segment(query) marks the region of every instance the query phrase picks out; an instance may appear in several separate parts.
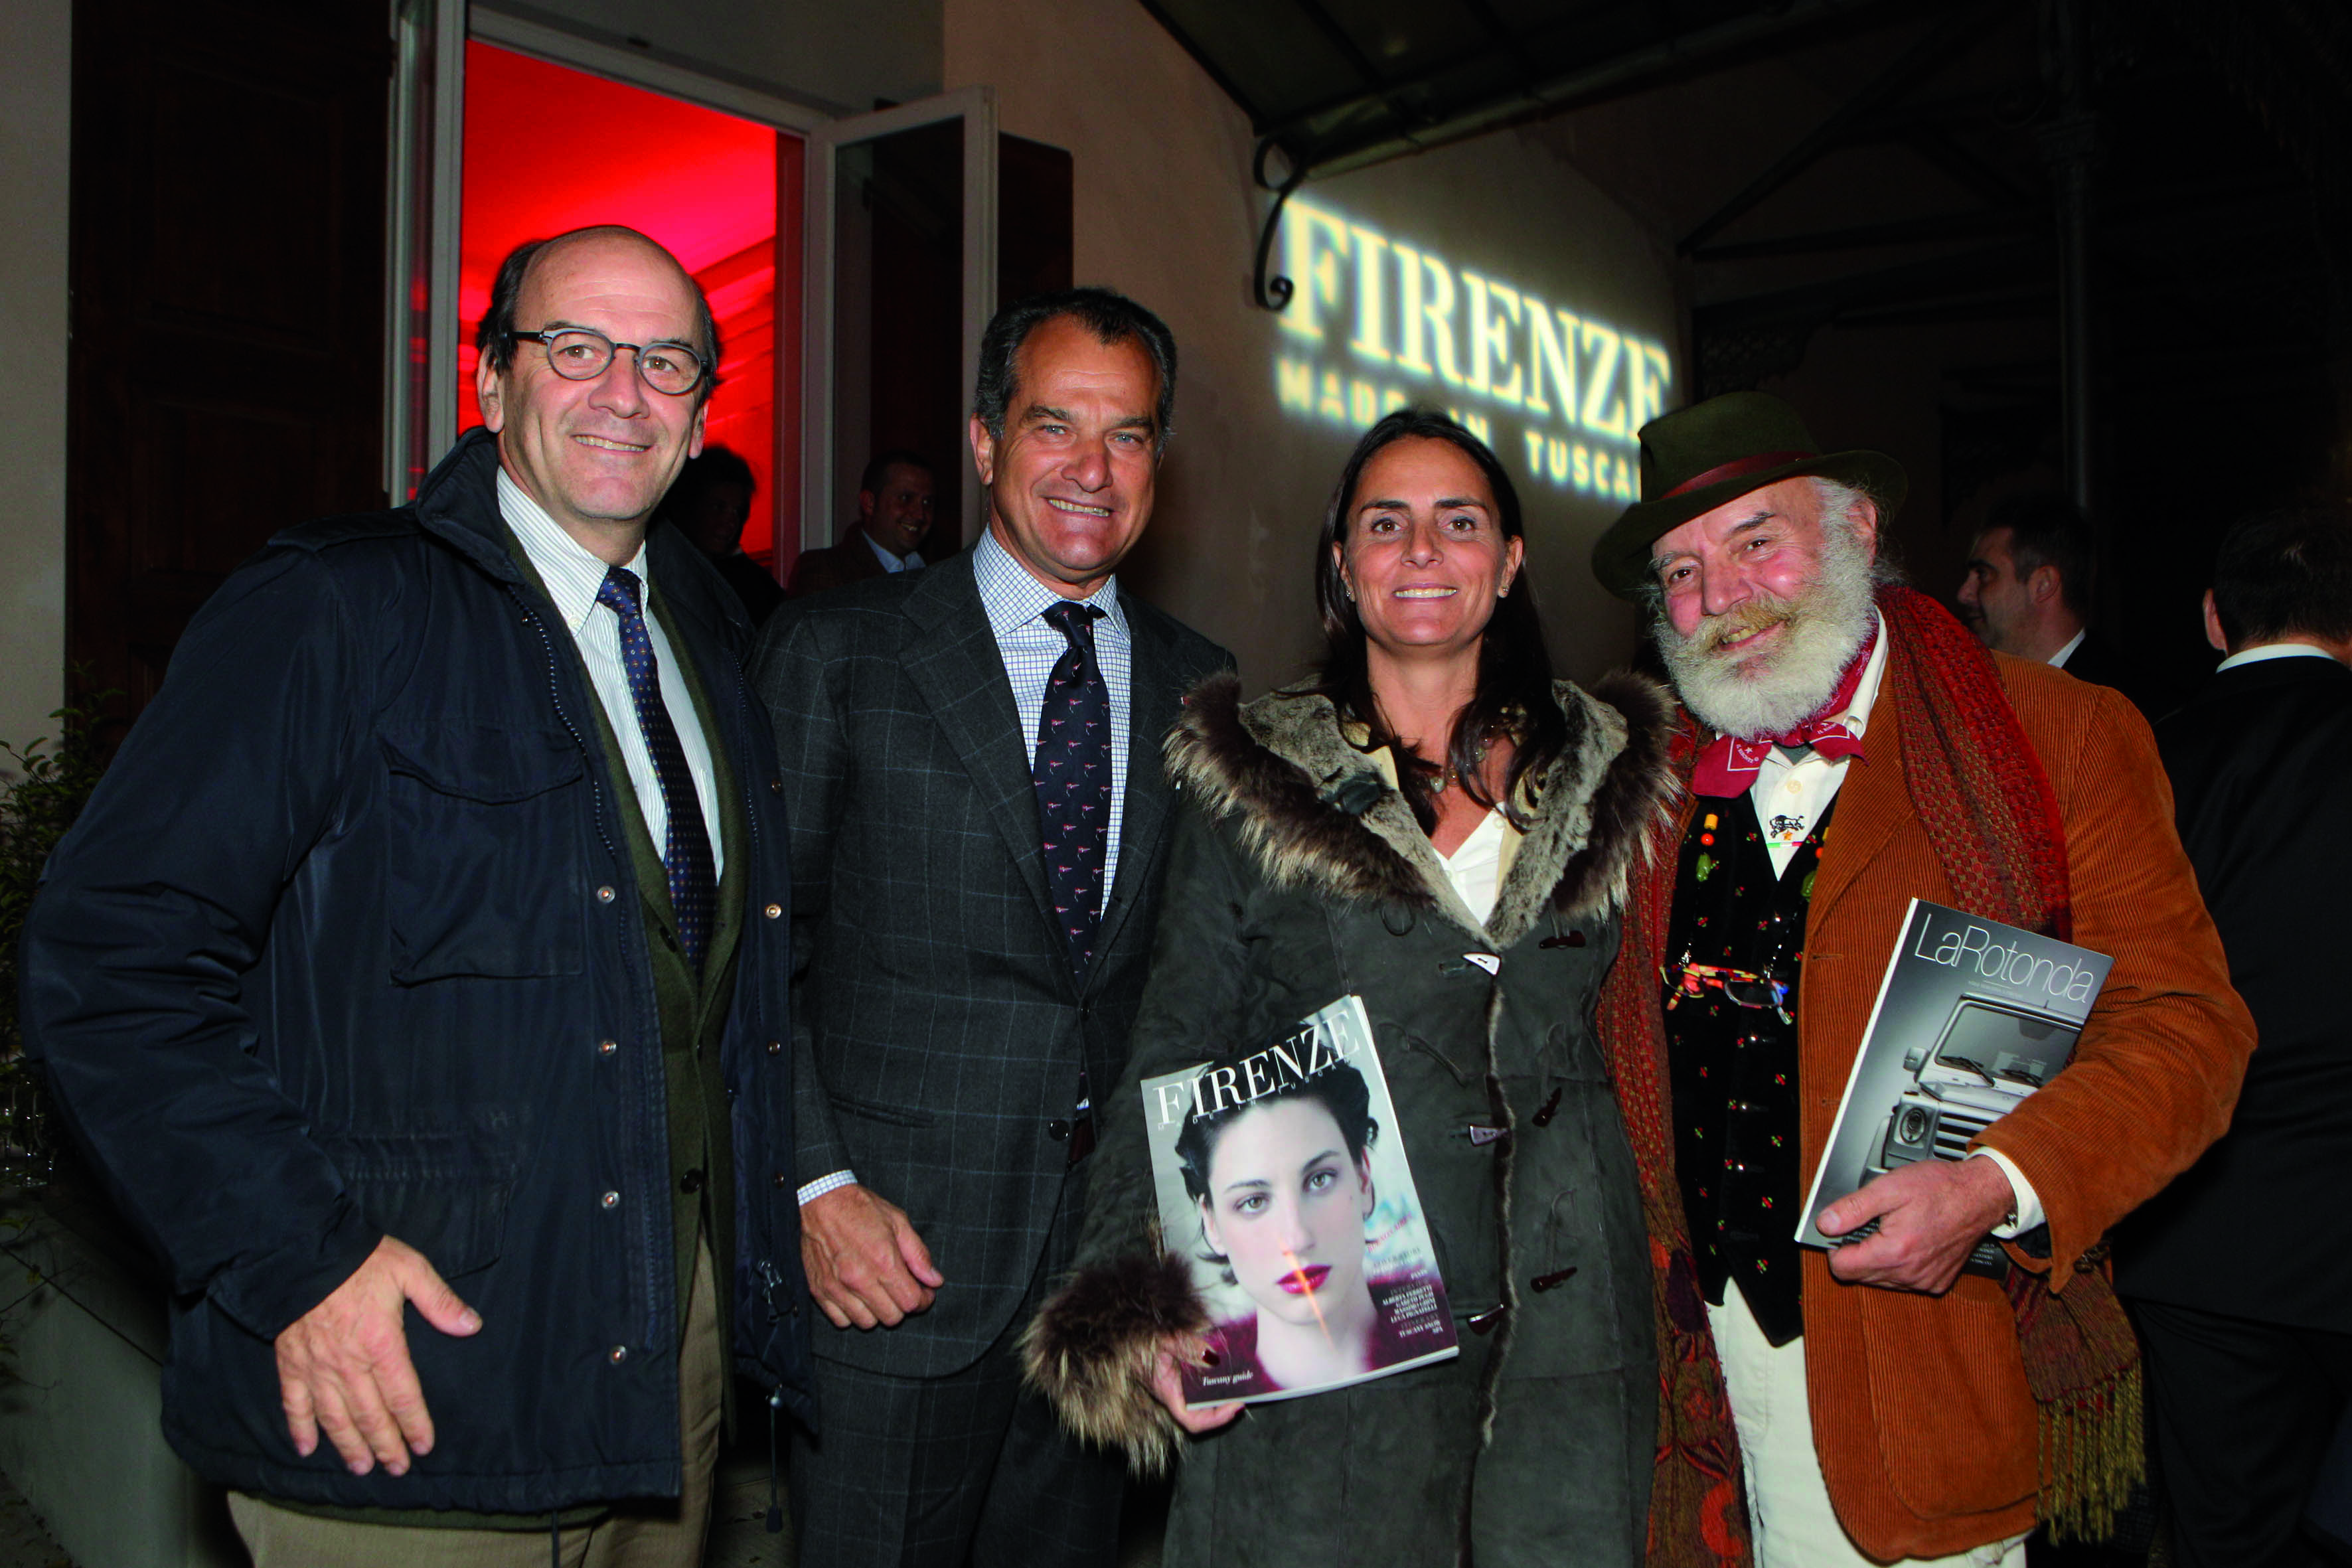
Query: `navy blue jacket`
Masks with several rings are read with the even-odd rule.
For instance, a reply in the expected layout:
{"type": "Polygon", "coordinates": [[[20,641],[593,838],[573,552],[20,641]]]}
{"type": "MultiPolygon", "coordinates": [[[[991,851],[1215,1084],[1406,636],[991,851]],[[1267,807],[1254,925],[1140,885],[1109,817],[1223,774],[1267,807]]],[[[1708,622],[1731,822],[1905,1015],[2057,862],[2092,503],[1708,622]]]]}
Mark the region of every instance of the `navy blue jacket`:
{"type": "MultiPolygon", "coordinates": [[[[663,1068],[646,933],[589,688],[562,626],[522,577],[499,536],[495,442],[480,430],[463,437],[408,509],[319,521],[281,533],[206,604],[80,821],[56,851],[24,939],[24,1018],[66,1114],[130,1219],[164,1262],[173,1297],[163,1421],[173,1446],[202,1475],[243,1490],[313,1502],[526,1512],[680,1489],[677,1324],[663,1068]],[[409,1311],[407,1333],[438,1439],[406,1478],[349,1475],[328,1442],[302,1460],[286,1435],[272,1339],[352,1273],[386,1233],[419,1248],[484,1319],[478,1336],[446,1338],[409,1311]]],[[[737,1172],[736,1363],[809,1416],[808,1337],[793,1177],[787,833],[769,728],[741,674],[751,631],[734,595],[683,538],[656,527],[648,550],[675,646],[695,659],[745,799],[748,909],[723,1055],[737,1172]]]]}

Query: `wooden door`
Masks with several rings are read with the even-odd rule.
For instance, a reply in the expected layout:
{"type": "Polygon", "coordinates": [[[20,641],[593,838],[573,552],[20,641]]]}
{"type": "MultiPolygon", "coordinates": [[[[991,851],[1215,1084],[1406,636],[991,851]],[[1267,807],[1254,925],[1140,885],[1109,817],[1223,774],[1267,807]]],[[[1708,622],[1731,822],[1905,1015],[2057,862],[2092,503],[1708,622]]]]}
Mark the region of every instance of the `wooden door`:
{"type": "Polygon", "coordinates": [[[232,569],[276,531],[315,515],[382,507],[386,126],[393,58],[383,0],[78,0],[75,9],[71,196],[72,292],[68,430],[68,657],[76,695],[116,688],[128,718],[152,696],[190,616],[232,569]]]}

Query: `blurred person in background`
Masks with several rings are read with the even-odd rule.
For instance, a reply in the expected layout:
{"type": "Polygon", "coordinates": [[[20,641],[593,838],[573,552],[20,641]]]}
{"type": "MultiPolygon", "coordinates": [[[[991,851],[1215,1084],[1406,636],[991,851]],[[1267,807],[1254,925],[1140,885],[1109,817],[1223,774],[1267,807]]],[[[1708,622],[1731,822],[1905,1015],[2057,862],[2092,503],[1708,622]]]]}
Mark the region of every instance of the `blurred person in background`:
{"type": "Polygon", "coordinates": [[[740,540],[757,490],[756,480],[749,463],[729,447],[711,445],[688,461],[657,511],[657,520],[671,522],[694,543],[739,596],[755,629],[785,595],[771,573],[741,550],[740,540]]]}
{"type": "Polygon", "coordinates": [[[892,449],[871,458],[860,479],[856,519],[834,545],[803,553],[796,563],[786,591],[794,599],[872,577],[921,569],[926,563],[920,548],[934,521],[936,478],[928,461],[911,451],[892,449]]]}
{"type": "Polygon", "coordinates": [[[2150,1407],[2179,1562],[2191,1568],[2303,1568],[2323,1560],[2298,1527],[2329,1440],[2352,1395],[2352,1209],[2342,1201],[2352,1143],[2352,1024],[2331,973],[2352,942],[2352,842],[2341,816],[2352,795],[2352,515],[2341,504],[2258,515],[2241,521],[2224,536],[2202,608],[2208,642],[2225,657],[2207,685],[2155,731],[2172,786],[2178,828],[2260,1036],[2228,1133],[2117,1233],[2116,1284],[2131,1304],[2147,1346],[2150,1407]]]}
{"type": "Polygon", "coordinates": [[[2087,682],[2121,690],[2153,719],[2152,699],[2105,638],[2089,629],[2095,588],[2095,542],[2089,522],[2071,500],[2053,492],[2029,492],[2008,497],[1995,506],[1989,524],[1972,542],[1964,577],[1955,596],[1960,618],[1990,649],[2047,664],[2087,682]]]}

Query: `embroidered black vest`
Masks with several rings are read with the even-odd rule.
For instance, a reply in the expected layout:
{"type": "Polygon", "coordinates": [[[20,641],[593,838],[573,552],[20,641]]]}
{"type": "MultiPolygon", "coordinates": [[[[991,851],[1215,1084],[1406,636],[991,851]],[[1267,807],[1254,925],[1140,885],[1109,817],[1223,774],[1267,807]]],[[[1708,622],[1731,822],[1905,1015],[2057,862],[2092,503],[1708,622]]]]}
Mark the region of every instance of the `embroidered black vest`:
{"type": "Polygon", "coordinates": [[[1703,1295],[1721,1305],[1727,1281],[1736,1279],[1760,1328],[1776,1347],[1801,1334],[1796,1228],[1800,1207],[1798,985],[1807,913],[1827,811],[1778,876],[1749,797],[1701,800],[1681,848],[1663,977],[1677,1171],[1703,1295]]]}

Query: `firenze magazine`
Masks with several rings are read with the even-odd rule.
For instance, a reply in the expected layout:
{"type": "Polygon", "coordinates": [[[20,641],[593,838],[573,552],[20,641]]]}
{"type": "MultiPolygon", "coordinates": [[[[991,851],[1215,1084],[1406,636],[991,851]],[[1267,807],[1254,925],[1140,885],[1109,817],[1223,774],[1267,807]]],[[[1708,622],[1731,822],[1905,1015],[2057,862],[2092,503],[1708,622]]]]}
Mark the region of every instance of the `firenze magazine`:
{"type": "MultiPolygon", "coordinates": [[[[1962,1160],[1972,1138],[2043,1085],[2065,1065],[2109,972],[2112,958],[2018,928],[1914,898],[1889,964],[1795,1237],[1801,1244],[1829,1248],[1875,1232],[1875,1221],[1843,1237],[1830,1237],[1817,1227],[1822,1210],[1881,1174],[1923,1159],[1962,1160]]],[[[1998,1276],[2005,1259],[1989,1237],[1977,1247],[1969,1268],[1998,1276]]]]}
{"type": "Polygon", "coordinates": [[[1459,1354],[1456,1333],[1361,999],[1349,994],[1319,1010],[1285,1036],[1246,1054],[1149,1079],[1141,1085],[1163,1239],[1170,1250],[1186,1258],[1211,1319],[1208,1338],[1214,1365],[1181,1369],[1190,1406],[1295,1397],[1365,1381],[1459,1354]]]}

